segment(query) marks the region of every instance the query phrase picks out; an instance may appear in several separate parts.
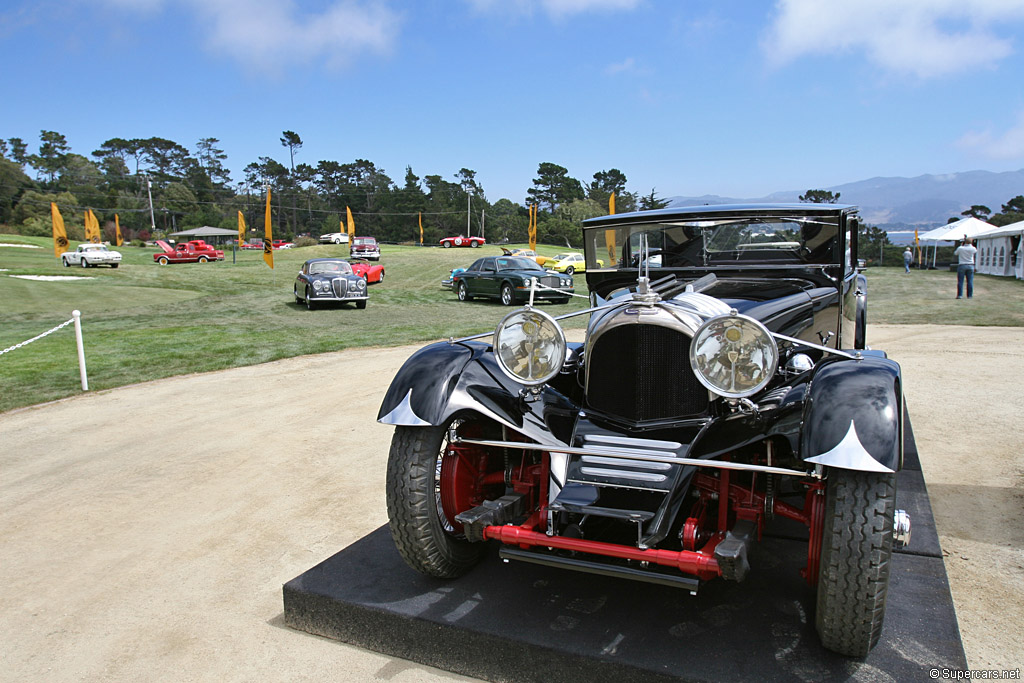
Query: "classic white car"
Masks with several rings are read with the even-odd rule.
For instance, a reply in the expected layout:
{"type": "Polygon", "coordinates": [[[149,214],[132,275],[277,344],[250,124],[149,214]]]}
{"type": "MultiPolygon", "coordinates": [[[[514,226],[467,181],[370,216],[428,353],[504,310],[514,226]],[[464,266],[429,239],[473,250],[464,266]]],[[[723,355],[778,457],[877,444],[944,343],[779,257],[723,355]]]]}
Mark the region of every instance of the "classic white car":
{"type": "Polygon", "coordinates": [[[101,265],[108,265],[114,268],[118,267],[122,257],[120,252],[109,250],[105,244],[85,243],[79,245],[76,251],[64,253],[61,258],[64,266],[69,267],[76,264],[83,268],[101,265]]]}
{"type": "Polygon", "coordinates": [[[348,234],[343,232],[336,233],[331,233],[320,235],[318,242],[325,245],[330,243],[337,244],[349,243],[349,239],[348,234]]]}

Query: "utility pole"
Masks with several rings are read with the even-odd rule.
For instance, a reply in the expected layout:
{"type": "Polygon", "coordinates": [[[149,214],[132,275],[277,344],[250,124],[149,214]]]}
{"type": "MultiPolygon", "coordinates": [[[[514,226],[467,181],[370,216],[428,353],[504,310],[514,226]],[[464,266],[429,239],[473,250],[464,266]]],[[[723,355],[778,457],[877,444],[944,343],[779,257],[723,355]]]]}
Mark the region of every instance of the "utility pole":
{"type": "Polygon", "coordinates": [[[147,191],[149,203],[149,207],[151,216],[151,234],[156,230],[154,213],[152,201],[151,188],[151,182],[148,176],[146,177],[147,187],[147,191]]]}

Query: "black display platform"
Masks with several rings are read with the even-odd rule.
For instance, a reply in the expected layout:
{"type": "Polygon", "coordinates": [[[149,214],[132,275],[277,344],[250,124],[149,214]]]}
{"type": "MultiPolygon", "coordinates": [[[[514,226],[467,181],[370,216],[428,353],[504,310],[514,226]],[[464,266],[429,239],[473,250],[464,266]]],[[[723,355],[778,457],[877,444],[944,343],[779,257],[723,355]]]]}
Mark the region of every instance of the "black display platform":
{"type": "MultiPolygon", "coordinates": [[[[863,662],[841,657],[821,648],[814,626],[814,592],[798,574],[806,559],[806,543],[782,531],[752,546],[750,577],[741,584],[719,580],[704,583],[696,597],[677,588],[614,579],[518,562],[507,564],[497,558],[497,548],[471,573],[455,581],[432,580],[409,569],[398,555],[384,526],[284,585],[284,618],[290,627],[464,675],[498,681],[532,681],[767,680],[924,680],[932,667],[966,669],[966,661],[916,448],[908,448],[906,467],[898,477],[898,504],[912,515],[913,531],[911,547],[894,555],[886,619],[880,643],[863,662]]],[[[914,444],[908,421],[907,446],[914,444]]]]}

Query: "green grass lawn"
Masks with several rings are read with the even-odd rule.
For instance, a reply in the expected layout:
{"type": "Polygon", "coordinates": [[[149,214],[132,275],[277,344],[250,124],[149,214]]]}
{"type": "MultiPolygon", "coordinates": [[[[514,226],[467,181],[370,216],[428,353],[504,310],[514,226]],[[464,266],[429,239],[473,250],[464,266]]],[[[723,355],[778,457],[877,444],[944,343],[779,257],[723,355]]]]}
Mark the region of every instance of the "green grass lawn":
{"type": "MultiPolygon", "coordinates": [[[[124,257],[120,268],[63,268],[53,256],[52,240],[0,234],[0,243],[30,244],[43,248],[0,247],[0,326],[0,350],[34,337],[71,317],[71,310],[81,310],[90,389],[103,389],[180,374],[254,364],[282,358],[366,346],[393,346],[491,331],[508,309],[489,301],[458,302],[454,294],[439,287],[450,268],[466,266],[481,255],[501,253],[497,247],[449,249],[383,245],[381,263],[386,268],[385,282],[370,286],[370,302],[364,311],[349,305],[309,311],[293,302],[292,287],[301,264],[308,258],[334,255],[347,256],[347,245],[316,246],[275,252],[275,270],[268,269],[259,251],[240,251],[219,263],[158,266],[152,261],[155,250],[125,246],[118,248],[124,257]],[[84,277],[89,279],[54,282],[23,280],[10,275],[51,275],[84,277]]],[[[72,326],[0,357],[0,412],[81,392],[72,326]]],[[[575,298],[565,305],[539,304],[554,316],[587,307],[587,300],[575,298]]],[[[574,278],[578,295],[588,293],[583,275],[574,278]]],[[[563,249],[541,246],[540,253],[551,256],[563,249]]],[[[585,316],[566,322],[569,327],[583,327],[585,316]]]]}
{"type": "MultiPolygon", "coordinates": [[[[120,268],[61,268],[50,239],[0,235],[0,243],[32,244],[42,248],[0,247],[0,343],[0,350],[34,337],[70,318],[72,310],[81,310],[90,388],[105,389],[179,374],[255,364],[282,358],[366,346],[393,346],[490,331],[508,310],[493,301],[458,302],[454,294],[439,287],[450,268],[466,266],[481,255],[499,253],[498,248],[448,249],[383,245],[381,262],[387,270],[384,283],[371,286],[368,308],[361,311],[349,306],[309,311],[294,302],[291,285],[304,259],[347,254],[347,246],[319,246],[275,252],[275,270],[267,268],[259,251],[240,251],[220,263],[159,266],[152,261],[153,248],[120,247],[124,259],[120,268]],[[76,276],[90,279],[55,282],[31,281],[8,276],[21,274],[76,276]]],[[[977,276],[975,300],[955,301],[955,272],[923,271],[904,275],[901,268],[869,268],[869,322],[1024,326],[1024,283],[1011,279],[977,276]]],[[[81,392],[72,326],[0,357],[0,412],[81,392]]],[[[564,305],[541,304],[542,309],[555,315],[586,307],[585,299],[575,299],[564,305]]],[[[565,249],[541,245],[538,252],[549,257],[565,249]]],[[[575,276],[577,293],[587,294],[584,276],[575,276]]],[[[567,327],[583,327],[586,317],[567,320],[567,327]]]]}

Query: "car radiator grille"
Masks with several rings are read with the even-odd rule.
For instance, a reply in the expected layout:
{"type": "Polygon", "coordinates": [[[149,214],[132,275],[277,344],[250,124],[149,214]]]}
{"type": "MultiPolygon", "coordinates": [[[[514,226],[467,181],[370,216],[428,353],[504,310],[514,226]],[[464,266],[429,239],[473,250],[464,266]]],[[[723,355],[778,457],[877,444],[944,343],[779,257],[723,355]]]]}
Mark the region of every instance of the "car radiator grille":
{"type": "Polygon", "coordinates": [[[560,279],[556,276],[544,276],[540,278],[540,284],[545,286],[557,288],[560,286],[560,279]]]}
{"type": "Polygon", "coordinates": [[[587,358],[587,400],[590,407],[611,416],[635,422],[679,418],[704,414],[708,408],[708,391],[698,382],[689,362],[690,337],[676,330],[654,325],[630,324],[610,329],[593,342],[587,358]]]}
{"type": "Polygon", "coordinates": [[[343,278],[337,278],[332,281],[334,295],[340,298],[346,296],[347,292],[347,280],[343,278]]]}

